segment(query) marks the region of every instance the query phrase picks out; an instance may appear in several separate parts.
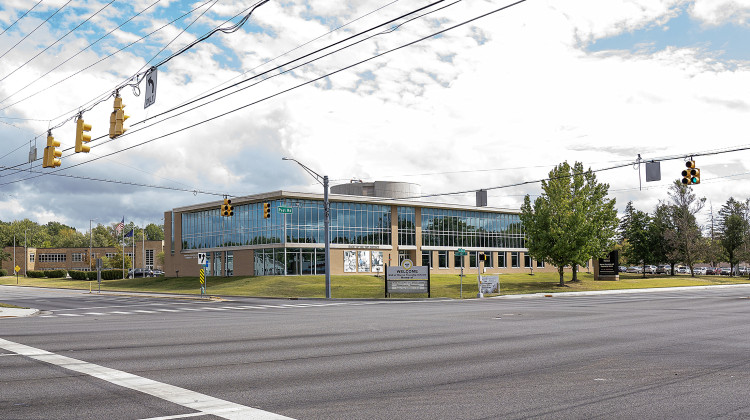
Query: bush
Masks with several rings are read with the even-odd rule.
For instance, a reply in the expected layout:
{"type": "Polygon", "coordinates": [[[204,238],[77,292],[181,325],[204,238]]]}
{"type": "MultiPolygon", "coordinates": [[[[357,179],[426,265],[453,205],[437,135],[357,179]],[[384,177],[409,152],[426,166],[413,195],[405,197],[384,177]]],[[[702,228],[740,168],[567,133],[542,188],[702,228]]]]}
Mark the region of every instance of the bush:
{"type": "Polygon", "coordinates": [[[71,270],[72,271],[68,271],[68,273],[72,279],[77,280],[86,280],[87,278],[87,273],[88,272],[71,270]]]}
{"type": "Polygon", "coordinates": [[[0,277],[7,276],[8,274],[7,275],[7,270],[3,269],[0,269],[0,277]]]}
{"type": "Polygon", "coordinates": [[[97,272],[95,271],[88,271],[90,272],[86,272],[87,281],[88,280],[97,280],[97,272]]]}
{"type": "Polygon", "coordinates": [[[67,270],[46,270],[43,272],[45,277],[50,278],[61,278],[66,277],[67,272],[65,271],[67,270]]]}
{"type": "Polygon", "coordinates": [[[26,277],[36,278],[40,278],[45,277],[45,272],[43,271],[35,271],[31,270],[33,271],[27,271],[26,275],[28,276],[26,277]]]}
{"type": "MultiPolygon", "coordinates": [[[[102,270],[101,272],[101,276],[102,280],[111,280],[122,279],[123,277],[127,277],[127,273],[125,272],[126,276],[123,276],[124,270],[120,269],[111,269],[109,270],[102,270]]],[[[94,276],[96,276],[96,274],[94,271],[94,276]]]]}

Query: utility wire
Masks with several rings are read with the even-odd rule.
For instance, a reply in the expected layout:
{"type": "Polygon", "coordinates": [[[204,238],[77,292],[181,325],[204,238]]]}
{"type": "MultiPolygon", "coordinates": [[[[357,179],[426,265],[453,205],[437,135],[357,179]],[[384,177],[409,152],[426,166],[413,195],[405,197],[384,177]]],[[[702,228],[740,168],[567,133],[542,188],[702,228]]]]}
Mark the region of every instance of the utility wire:
{"type": "Polygon", "coordinates": [[[112,0],[90,16],[57,40],[39,52],[33,57],[0,79],[0,83],[22,68],[52,47],[61,41],[84,24],[93,18],[117,0],[112,0]]]}
{"type": "Polygon", "coordinates": [[[15,21],[1,32],[0,31],[0,35],[4,34],[7,31],[19,21],[29,13],[44,0],[39,0],[39,1],[15,21]]]}
{"type": "Polygon", "coordinates": [[[4,53],[0,56],[1,60],[6,54],[12,50],[31,35],[45,23],[53,17],[73,0],[68,0],[67,2],[41,23],[33,30],[26,35],[9,49],[4,53]]]}
{"type": "MultiPolygon", "coordinates": [[[[0,108],[1,111],[16,105],[29,99],[57,85],[77,75],[102,62],[135,44],[161,30],[195,11],[205,5],[211,2],[210,0],[199,5],[187,12],[147,34],[112,53],[100,59],[86,67],[36,92],[13,103],[0,108]]],[[[32,82],[13,93],[7,97],[0,101],[1,104],[25,89],[33,83],[32,82]]]]}

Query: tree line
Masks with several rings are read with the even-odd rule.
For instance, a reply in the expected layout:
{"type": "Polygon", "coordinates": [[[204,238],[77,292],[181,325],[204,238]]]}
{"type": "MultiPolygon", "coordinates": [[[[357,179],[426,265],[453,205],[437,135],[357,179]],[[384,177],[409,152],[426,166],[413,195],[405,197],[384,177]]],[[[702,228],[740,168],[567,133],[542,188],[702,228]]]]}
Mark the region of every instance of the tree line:
{"type": "Polygon", "coordinates": [[[705,207],[706,199],[697,197],[691,187],[676,181],[670,187],[666,201],[659,202],[651,214],[635,209],[632,202],[628,203],[619,228],[619,244],[628,263],[644,267],[644,277],[646,265],[669,263],[673,276],[676,264],[683,264],[689,267],[691,275],[695,275],[694,266],[699,263],[707,263],[714,267],[721,262],[728,262],[730,266],[730,275],[734,275],[736,266],[742,261],[750,261],[750,199],[742,202],[730,197],[715,216],[711,208],[709,223],[705,227],[706,235],[697,217],[705,207]]]}
{"type": "MultiPolygon", "coordinates": [[[[80,232],[74,228],[54,221],[43,224],[39,224],[28,219],[18,221],[6,222],[0,221],[0,243],[2,247],[13,246],[15,237],[16,246],[24,246],[24,237],[27,247],[48,248],[89,247],[90,243],[92,247],[111,247],[117,245],[122,237],[122,233],[116,234],[116,223],[105,225],[99,223],[92,227],[91,231],[80,232]]],[[[124,226],[123,232],[128,233],[131,229],[135,229],[134,234],[135,241],[141,241],[145,232],[145,240],[164,240],[163,226],[152,223],[142,228],[131,222],[124,226]]]]}

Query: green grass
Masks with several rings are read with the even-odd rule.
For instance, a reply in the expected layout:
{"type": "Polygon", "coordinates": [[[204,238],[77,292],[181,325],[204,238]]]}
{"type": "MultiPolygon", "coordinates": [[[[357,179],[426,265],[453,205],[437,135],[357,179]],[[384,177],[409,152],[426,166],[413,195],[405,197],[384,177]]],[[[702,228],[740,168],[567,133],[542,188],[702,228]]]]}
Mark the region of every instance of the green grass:
{"type": "MultiPolygon", "coordinates": [[[[750,283],[747,277],[705,276],[690,277],[685,275],[671,276],[633,274],[621,274],[619,281],[595,281],[592,274],[583,272],[578,275],[580,282],[570,283],[570,274],[565,274],[566,287],[560,287],[558,273],[538,273],[531,275],[526,273],[504,274],[499,275],[500,294],[549,293],[573,291],[585,291],[706,285],[750,283]]],[[[273,297],[312,297],[321,298],[325,296],[324,276],[264,276],[260,277],[208,277],[207,290],[210,295],[227,295],[273,297]]],[[[200,294],[198,277],[157,277],[102,281],[102,290],[113,291],[135,291],[161,293],[200,294]]],[[[382,277],[363,275],[331,276],[332,298],[384,298],[384,282],[382,277]]],[[[459,275],[437,274],[431,277],[432,297],[459,298],[461,286],[459,275]]],[[[25,286],[82,289],[98,290],[97,282],[81,281],[66,279],[35,279],[19,277],[19,284],[25,286]]],[[[477,293],[477,283],[476,274],[465,276],[463,280],[463,298],[474,298],[477,293]]],[[[0,284],[15,285],[17,279],[13,276],[0,277],[0,284]]],[[[390,297],[412,298],[425,298],[427,294],[394,294],[390,297]]]]}

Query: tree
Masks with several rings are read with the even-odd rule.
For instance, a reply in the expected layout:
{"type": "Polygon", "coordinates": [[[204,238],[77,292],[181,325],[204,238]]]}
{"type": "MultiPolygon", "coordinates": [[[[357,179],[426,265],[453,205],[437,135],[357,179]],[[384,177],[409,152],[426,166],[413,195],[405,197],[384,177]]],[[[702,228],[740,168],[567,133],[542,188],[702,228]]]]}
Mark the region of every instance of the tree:
{"type": "Polygon", "coordinates": [[[739,262],[739,251],[745,240],[748,230],[748,223],[745,217],[745,204],[737,201],[731,196],[726,203],[719,211],[719,227],[720,243],[730,264],[730,276],[734,276],[734,268],[739,262]]]}
{"type": "Polygon", "coordinates": [[[704,243],[702,239],[701,230],[696,221],[696,214],[701,211],[705,203],[705,198],[697,199],[690,186],[684,185],[677,179],[671,186],[668,194],[672,204],[670,205],[673,223],[673,227],[665,232],[665,239],[669,242],[671,249],[669,256],[682,262],[689,266],[691,272],[691,276],[695,276],[693,268],[694,264],[698,262],[704,250],[704,243]]]}
{"type": "Polygon", "coordinates": [[[679,261],[673,257],[673,250],[670,245],[670,242],[665,239],[665,233],[669,230],[674,228],[670,206],[664,203],[660,202],[656,207],[653,213],[649,227],[649,240],[652,253],[653,262],[658,264],[666,262],[671,266],[670,274],[675,276],[675,266],[679,261]]]}
{"type": "Polygon", "coordinates": [[[527,249],[534,258],[555,265],[558,269],[561,287],[565,285],[563,274],[565,265],[583,264],[591,257],[597,258],[606,254],[613,244],[618,221],[613,199],[607,199],[608,184],[599,184],[594,174],[590,169],[584,172],[582,163],[576,162],[572,168],[566,161],[551,170],[548,180],[542,181],[542,195],[535,200],[532,207],[530,197],[526,195],[522,208],[521,220],[525,229],[527,249]]]}
{"type": "Polygon", "coordinates": [[[643,277],[645,278],[646,272],[645,267],[647,263],[653,262],[652,242],[649,233],[651,223],[651,219],[648,214],[642,211],[634,209],[632,201],[627,204],[624,218],[621,224],[621,236],[626,239],[628,246],[624,248],[624,253],[628,261],[635,261],[642,265],[643,269],[643,277]]]}
{"type": "Polygon", "coordinates": [[[163,225],[157,225],[153,223],[147,225],[145,229],[146,235],[146,240],[164,240],[164,232],[163,225]]]}

